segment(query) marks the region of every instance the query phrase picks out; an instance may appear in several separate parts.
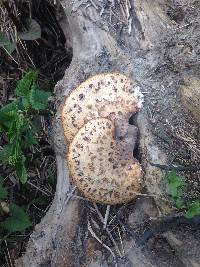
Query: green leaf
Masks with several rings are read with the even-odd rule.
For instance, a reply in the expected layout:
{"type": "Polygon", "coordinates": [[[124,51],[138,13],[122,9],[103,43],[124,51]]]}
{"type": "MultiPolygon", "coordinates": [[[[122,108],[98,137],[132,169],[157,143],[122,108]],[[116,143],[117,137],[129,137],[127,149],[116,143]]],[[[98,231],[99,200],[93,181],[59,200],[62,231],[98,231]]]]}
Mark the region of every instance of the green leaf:
{"type": "Polygon", "coordinates": [[[25,40],[35,40],[41,38],[41,28],[39,24],[34,19],[30,19],[29,22],[29,29],[27,31],[19,33],[19,35],[20,39],[25,40]]]}
{"type": "Polygon", "coordinates": [[[190,204],[188,209],[186,213],[186,217],[190,219],[194,217],[195,216],[200,215],[200,199],[199,199],[197,200],[196,200],[190,204]]]}
{"type": "Polygon", "coordinates": [[[35,86],[33,85],[31,89],[30,98],[30,102],[33,109],[39,110],[43,110],[47,108],[48,106],[48,99],[51,95],[51,93],[49,92],[45,92],[47,91],[40,90],[35,86]]]}
{"type": "Polygon", "coordinates": [[[5,34],[6,33],[0,32],[0,47],[3,47],[10,55],[16,48],[16,44],[11,42],[10,41],[5,34]]]}
{"type": "Polygon", "coordinates": [[[13,120],[15,117],[19,108],[19,104],[20,104],[19,100],[16,100],[6,105],[0,109],[0,128],[5,131],[6,129],[10,128],[11,124],[12,124],[13,120]]]}
{"type": "Polygon", "coordinates": [[[33,83],[34,84],[36,82],[38,75],[39,74],[35,71],[29,71],[29,72],[25,74],[25,75],[18,83],[16,89],[16,95],[22,97],[23,97],[28,101],[29,99],[30,89],[33,83]]]}
{"type": "Polygon", "coordinates": [[[29,217],[22,208],[13,203],[10,205],[11,216],[6,219],[5,221],[0,223],[0,227],[11,232],[22,231],[32,226],[32,224],[29,218],[29,217]]]}
{"type": "Polygon", "coordinates": [[[25,184],[27,182],[28,176],[27,170],[24,163],[25,162],[25,158],[23,155],[22,158],[21,162],[16,165],[16,171],[20,181],[21,181],[22,184],[25,184]]]}

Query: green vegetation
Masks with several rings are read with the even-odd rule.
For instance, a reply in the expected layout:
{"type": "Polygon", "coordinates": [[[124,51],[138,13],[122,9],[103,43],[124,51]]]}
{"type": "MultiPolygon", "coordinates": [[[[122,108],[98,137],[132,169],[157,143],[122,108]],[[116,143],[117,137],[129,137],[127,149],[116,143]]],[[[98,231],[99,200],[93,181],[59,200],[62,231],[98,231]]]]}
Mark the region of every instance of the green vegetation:
{"type": "Polygon", "coordinates": [[[28,149],[32,149],[33,146],[37,144],[36,133],[32,123],[33,118],[34,118],[33,114],[38,113],[41,111],[46,109],[48,104],[48,99],[52,93],[39,89],[36,83],[37,79],[37,72],[33,71],[29,71],[18,84],[16,90],[17,99],[11,103],[3,107],[0,111],[0,132],[5,134],[7,138],[8,142],[3,148],[0,152],[0,160],[14,168],[16,172],[19,179],[22,183],[26,183],[28,176],[27,171],[25,151],[28,149]]]}
{"type": "Polygon", "coordinates": [[[184,180],[179,176],[177,175],[175,171],[170,171],[172,172],[167,173],[165,177],[167,179],[169,191],[169,194],[175,206],[180,209],[181,208],[185,208],[185,205],[183,197],[184,192],[186,188],[186,184],[184,180]]]}
{"type": "Polygon", "coordinates": [[[168,186],[168,192],[170,197],[176,208],[181,209],[185,209],[186,213],[185,214],[186,217],[190,219],[194,217],[195,216],[200,215],[200,199],[197,199],[190,203],[189,203],[185,200],[184,195],[186,191],[187,187],[187,185],[183,179],[183,178],[177,175],[175,171],[171,171],[166,174],[165,179],[167,180],[168,186]]]}
{"type": "MultiPolygon", "coordinates": [[[[40,112],[46,110],[48,106],[48,99],[52,93],[40,89],[37,84],[38,75],[36,71],[29,71],[18,83],[15,92],[17,99],[6,105],[0,109],[0,133],[4,135],[4,139],[7,140],[0,152],[0,161],[11,168],[22,184],[25,184],[28,178],[28,157],[26,157],[27,151],[31,151],[31,154],[34,154],[33,146],[37,145],[37,132],[33,122],[36,116],[40,115],[40,112]]],[[[1,219],[0,226],[0,242],[6,239],[11,233],[15,232],[22,231],[33,225],[29,217],[26,213],[23,207],[17,205],[8,200],[8,192],[4,183],[4,179],[0,176],[0,215],[1,219]]]]}
{"type": "Polygon", "coordinates": [[[57,19],[57,10],[61,8],[59,3],[55,4],[52,0],[42,1],[8,1],[0,0],[0,118],[0,231],[0,266],[13,265],[14,259],[18,258],[23,253],[33,227],[40,222],[41,218],[45,215],[52,201],[56,186],[56,167],[55,154],[49,142],[47,131],[48,132],[53,111],[49,109],[48,99],[57,81],[61,79],[72,58],[72,50],[66,47],[66,40],[61,28],[57,19]],[[28,72],[18,84],[22,74],[30,69],[38,70],[28,72]]]}

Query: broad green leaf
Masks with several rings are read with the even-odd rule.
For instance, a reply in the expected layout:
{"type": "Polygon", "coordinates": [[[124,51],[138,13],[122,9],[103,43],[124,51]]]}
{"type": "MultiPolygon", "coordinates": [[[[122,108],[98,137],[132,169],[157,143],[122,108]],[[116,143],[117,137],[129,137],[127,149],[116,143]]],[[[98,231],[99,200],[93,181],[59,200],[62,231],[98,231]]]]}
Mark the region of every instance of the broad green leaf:
{"type": "Polygon", "coordinates": [[[22,97],[24,97],[28,102],[29,97],[30,89],[33,83],[34,84],[36,82],[38,75],[37,71],[29,71],[29,72],[25,74],[25,75],[18,83],[16,89],[16,95],[22,97]]]}
{"type": "Polygon", "coordinates": [[[11,216],[9,217],[4,221],[0,223],[0,227],[11,232],[22,231],[32,226],[32,224],[29,217],[24,210],[20,207],[13,203],[10,205],[11,216]]]}
{"type": "Polygon", "coordinates": [[[30,102],[33,109],[39,110],[43,110],[47,108],[48,106],[48,99],[51,95],[51,93],[49,92],[45,92],[47,91],[40,90],[35,86],[33,85],[31,89],[30,98],[30,102]]]}
{"type": "Polygon", "coordinates": [[[189,218],[189,219],[194,217],[195,216],[200,215],[200,199],[196,200],[190,204],[188,209],[186,213],[186,217],[189,218]]]}
{"type": "Polygon", "coordinates": [[[16,48],[16,44],[11,42],[10,41],[5,34],[6,33],[0,32],[0,47],[3,47],[10,55],[16,48]]]}
{"type": "Polygon", "coordinates": [[[20,102],[18,101],[20,100],[16,100],[6,105],[0,109],[0,128],[5,131],[8,127],[9,129],[11,125],[19,107],[20,102]]]}
{"type": "Polygon", "coordinates": [[[20,39],[25,40],[35,40],[41,38],[41,28],[39,24],[34,19],[30,19],[29,22],[29,29],[27,31],[19,33],[19,35],[20,39]]]}

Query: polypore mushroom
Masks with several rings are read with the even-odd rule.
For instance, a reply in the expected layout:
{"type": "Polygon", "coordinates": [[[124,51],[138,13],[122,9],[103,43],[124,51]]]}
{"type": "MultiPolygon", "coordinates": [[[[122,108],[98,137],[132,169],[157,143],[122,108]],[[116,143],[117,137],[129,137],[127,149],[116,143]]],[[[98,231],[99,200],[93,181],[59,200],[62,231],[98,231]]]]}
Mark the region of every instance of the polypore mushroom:
{"type": "MultiPolygon", "coordinates": [[[[122,126],[127,128],[127,123],[130,116],[141,108],[143,100],[142,95],[139,90],[139,86],[134,82],[124,75],[119,73],[106,73],[93,76],[82,83],[67,97],[62,112],[62,120],[65,136],[70,143],[79,129],[87,122],[92,119],[100,117],[112,119],[117,124],[118,119],[120,122],[119,129],[123,130],[122,126]]],[[[124,128],[124,132],[128,131],[124,128]]]]}
{"type": "Polygon", "coordinates": [[[137,193],[142,189],[141,183],[142,173],[142,169],[138,161],[133,158],[132,149],[129,143],[124,140],[115,139],[115,127],[114,122],[106,118],[96,118],[98,119],[93,119],[86,123],[78,132],[75,136],[69,147],[68,156],[68,163],[71,177],[77,187],[85,197],[95,202],[109,205],[129,202],[136,197],[137,193]]]}

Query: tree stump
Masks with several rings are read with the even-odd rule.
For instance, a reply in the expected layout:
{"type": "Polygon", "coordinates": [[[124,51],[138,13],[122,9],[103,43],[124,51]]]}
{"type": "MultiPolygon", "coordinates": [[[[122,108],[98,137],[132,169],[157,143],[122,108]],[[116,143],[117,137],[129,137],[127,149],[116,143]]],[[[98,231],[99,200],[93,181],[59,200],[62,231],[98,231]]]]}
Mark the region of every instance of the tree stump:
{"type": "MultiPolygon", "coordinates": [[[[92,75],[105,72],[120,72],[137,81],[145,97],[144,109],[132,120],[139,130],[138,148],[136,154],[142,165],[145,173],[144,180],[146,191],[144,195],[130,205],[122,217],[137,216],[139,211],[141,215],[140,223],[144,223],[148,218],[170,212],[172,208],[167,200],[161,184],[164,174],[164,170],[152,164],[168,165],[174,163],[182,165],[196,165],[200,163],[200,146],[198,133],[199,127],[193,117],[188,99],[196,98],[198,85],[194,82],[189,83],[187,97],[184,97],[183,82],[184,78],[189,75],[197,75],[199,71],[199,45],[200,7],[198,1],[182,0],[167,1],[163,0],[148,1],[144,0],[99,1],[95,0],[62,0],[61,4],[66,15],[66,20],[62,25],[63,29],[70,28],[65,32],[72,34],[68,39],[72,40],[73,59],[63,78],[55,87],[55,102],[57,113],[53,122],[52,140],[57,160],[57,187],[53,204],[39,225],[37,225],[29,241],[26,253],[16,262],[16,266],[27,266],[31,267],[48,266],[143,266],[189,266],[184,258],[192,255],[181,257],[179,252],[175,256],[171,248],[177,250],[178,245],[172,242],[172,236],[170,236],[170,246],[163,236],[157,241],[158,247],[151,243],[144,247],[138,246],[136,237],[127,238],[125,226],[122,219],[115,224],[125,231],[117,236],[121,239],[115,242],[115,235],[106,228],[103,233],[109,237],[103,239],[97,234],[101,232],[96,224],[107,207],[96,206],[76,195],[70,180],[66,159],[67,145],[63,133],[61,122],[61,110],[65,97],[82,82],[92,75]],[[99,214],[99,218],[92,217],[93,208],[99,214]]],[[[199,192],[200,176],[198,172],[186,172],[186,178],[197,183],[196,188],[191,191],[199,192]]],[[[195,255],[190,263],[195,264],[190,266],[200,266],[200,260],[199,255],[195,255]]],[[[113,207],[111,220],[114,219],[119,210],[121,215],[121,207],[113,207]]],[[[136,226],[128,220],[131,230],[136,226]]],[[[198,110],[195,119],[200,119],[198,110]]],[[[98,223],[103,230],[103,221],[98,223]]]]}

